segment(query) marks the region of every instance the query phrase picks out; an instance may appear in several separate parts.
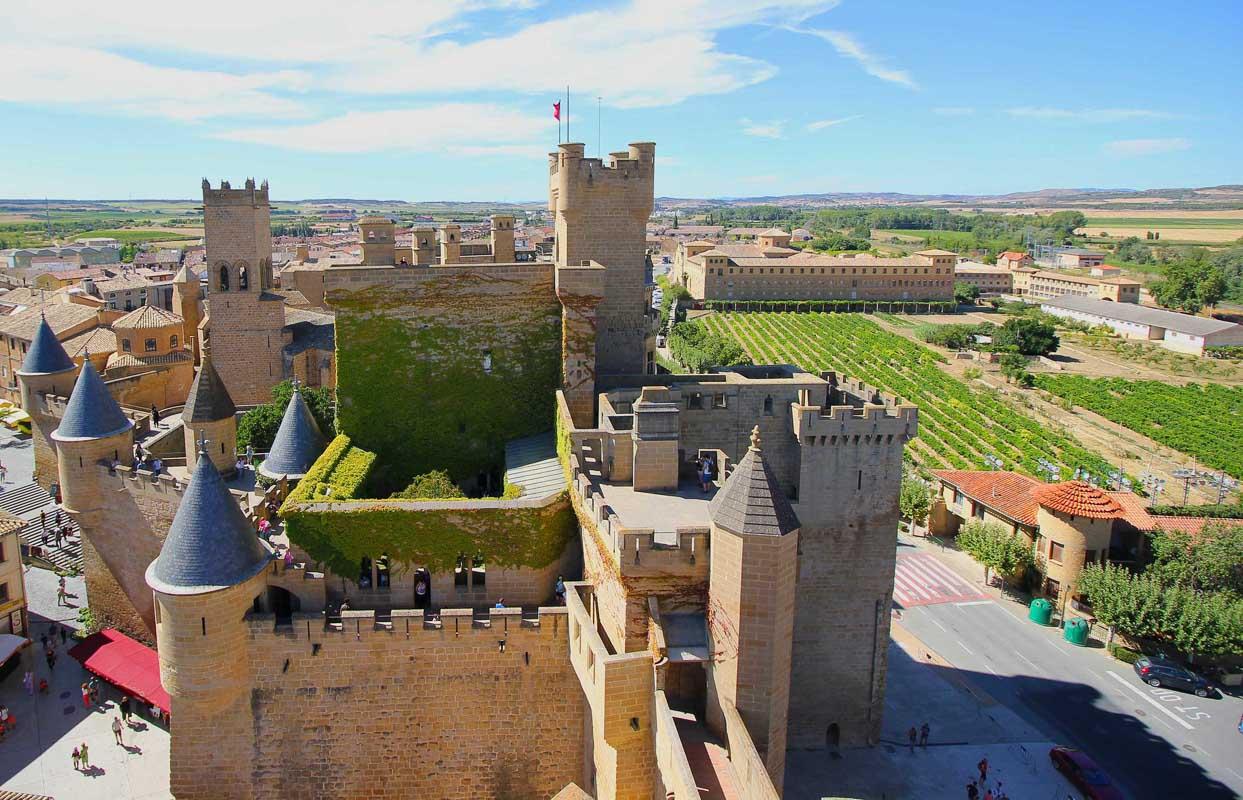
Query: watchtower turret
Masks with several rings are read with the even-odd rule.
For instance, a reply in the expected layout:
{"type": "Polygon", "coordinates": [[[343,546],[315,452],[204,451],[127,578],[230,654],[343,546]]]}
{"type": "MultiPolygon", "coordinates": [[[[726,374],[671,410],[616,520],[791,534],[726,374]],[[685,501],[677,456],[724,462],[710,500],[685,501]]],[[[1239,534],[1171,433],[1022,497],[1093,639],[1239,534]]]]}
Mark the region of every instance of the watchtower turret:
{"type": "Polygon", "coordinates": [[[362,250],[362,264],[367,265],[392,266],[395,262],[395,245],[396,229],[392,219],[380,216],[365,216],[359,222],[362,250]]]}
{"type": "Polygon", "coordinates": [[[509,263],[515,261],[514,217],[509,215],[493,215],[491,219],[491,249],[494,263],[509,263]]]}
{"type": "Polygon", "coordinates": [[[295,380],[293,391],[269,453],[258,470],[266,477],[275,481],[283,477],[293,481],[300,480],[326,448],[326,442],[295,380]]]}
{"type": "Polygon", "coordinates": [[[182,500],[158,557],[147,568],[145,578],[153,593],[156,610],[156,634],[163,686],[171,697],[171,714],[177,729],[170,752],[171,791],[178,798],[250,796],[249,774],[236,766],[245,762],[251,735],[250,678],[247,650],[249,629],[243,618],[264,592],[271,552],[258,538],[206,453],[201,450],[182,500]]]}
{"type": "Polygon", "coordinates": [[[199,442],[205,439],[211,443],[207,450],[213,463],[219,472],[227,476],[236,473],[236,455],[237,433],[236,406],[214,367],[209,352],[204,352],[201,365],[191,386],[182,414],[188,467],[192,468],[199,453],[199,442]]]}
{"type": "Polygon", "coordinates": [[[58,470],[55,443],[50,437],[60,422],[51,412],[46,400],[47,395],[64,397],[72,390],[77,373],[77,367],[56,337],[45,317],[41,317],[40,322],[22,365],[16,374],[19,383],[22,408],[31,416],[35,482],[46,488],[57,479],[58,470]]]}
{"type": "Polygon", "coordinates": [[[199,340],[199,326],[203,317],[202,293],[199,276],[184,265],[173,278],[173,310],[184,319],[183,339],[191,349],[197,364],[201,356],[201,344],[199,340]]]}
{"type": "Polygon", "coordinates": [[[440,240],[441,264],[456,264],[461,262],[461,227],[456,224],[445,224],[441,230],[440,240]]]}

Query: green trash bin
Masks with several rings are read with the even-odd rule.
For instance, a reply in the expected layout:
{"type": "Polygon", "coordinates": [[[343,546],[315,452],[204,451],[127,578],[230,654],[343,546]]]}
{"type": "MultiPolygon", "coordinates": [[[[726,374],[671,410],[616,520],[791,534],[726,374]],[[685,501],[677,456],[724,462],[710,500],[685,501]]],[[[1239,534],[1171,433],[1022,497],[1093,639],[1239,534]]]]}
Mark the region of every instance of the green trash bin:
{"type": "Polygon", "coordinates": [[[1075,617],[1065,621],[1063,628],[1065,640],[1075,645],[1082,646],[1086,645],[1090,630],[1090,625],[1084,618],[1075,617]]]}
{"type": "Polygon", "coordinates": [[[1053,613],[1053,605],[1049,600],[1042,598],[1037,598],[1030,603],[1029,615],[1029,619],[1041,625],[1050,625],[1053,613]]]}

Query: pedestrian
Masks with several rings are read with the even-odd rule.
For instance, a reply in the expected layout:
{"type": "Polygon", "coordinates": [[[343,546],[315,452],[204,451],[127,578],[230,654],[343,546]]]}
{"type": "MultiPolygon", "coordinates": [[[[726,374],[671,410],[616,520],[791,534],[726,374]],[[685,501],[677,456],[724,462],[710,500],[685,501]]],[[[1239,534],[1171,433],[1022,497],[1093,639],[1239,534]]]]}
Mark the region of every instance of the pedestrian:
{"type": "Polygon", "coordinates": [[[65,588],[63,585],[58,587],[57,592],[57,606],[67,605],[67,593],[65,588]]]}
{"type": "Polygon", "coordinates": [[[92,702],[97,705],[100,705],[100,699],[101,691],[99,681],[93,675],[88,684],[92,702]]]}
{"type": "Polygon", "coordinates": [[[45,549],[48,547],[49,541],[49,533],[45,528],[41,533],[41,538],[42,544],[45,549]]]}
{"type": "Polygon", "coordinates": [[[921,747],[926,748],[930,732],[930,725],[925,721],[920,728],[920,736],[919,743],[921,747]]]}
{"type": "Polygon", "coordinates": [[[66,626],[61,625],[63,626],[59,626],[59,632],[61,641],[63,645],[67,643],[67,630],[66,626]]]}
{"type": "Polygon", "coordinates": [[[153,472],[155,476],[159,476],[161,473],[163,464],[160,458],[156,457],[153,462],[153,472]]]}
{"type": "Polygon", "coordinates": [[[252,466],[254,462],[254,449],[252,444],[248,444],[245,450],[245,460],[246,466],[252,466]]]}
{"type": "Polygon", "coordinates": [[[911,726],[908,731],[908,741],[910,752],[913,753],[914,751],[917,738],[917,731],[915,727],[911,726]]]}
{"type": "Polygon", "coordinates": [[[29,696],[33,696],[34,692],[34,680],[33,671],[27,670],[23,679],[23,684],[29,696]]]}
{"type": "Polygon", "coordinates": [[[123,747],[122,730],[122,723],[119,716],[114,716],[111,726],[117,744],[123,747]]]}
{"type": "Polygon", "coordinates": [[[563,578],[564,577],[558,574],[554,588],[556,598],[558,605],[564,605],[566,600],[566,590],[563,578]]]}
{"type": "Polygon", "coordinates": [[[503,597],[499,598],[495,605],[495,609],[504,609],[505,607],[503,600],[503,597]]]}
{"type": "Polygon", "coordinates": [[[88,747],[84,741],[80,746],[80,757],[83,769],[89,770],[91,768],[89,760],[88,747]]]}
{"type": "Polygon", "coordinates": [[[0,736],[5,735],[11,726],[11,716],[8,708],[6,705],[0,704],[0,736]]]}
{"type": "Polygon", "coordinates": [[[973,780],[967,785],[966,790],[968,800],[978,800],[979,795],[977,786],[975,781],[973,780]]]}
{"type": "Polygon", "coordinates": [[[54,531],[54,542],[56,547],[60,548],[62,544],[63,534],[63,528],[57,527],[54,531]]]}
{"type": "Polygon", "coordinates": [[[980,774],[980,784],[983,785],[987,782],[988,759],[985,757],[980,760],[977,766],[980,774]]]}
{"type": "Polygon", "coordinates": [[[81,695],[84,708],[90,709],[91,705],[91,693],[87,683],[84,682],[81,686],[81,695]]]}
{"type": "Polygon", "coordinates": [[[59,527],[62,523],[62,519],[61,510],[58,508],[55,512],[54,524],[59,527]]]}
{"type": "Polygon", "coordinates": [[[131,712],[130,708],[131,702],[128,695],[124,695],[119,704],[120,712],[124,721],[128,724],[131,712]]]}
{"type": "Polygon", "coordinates": [[[994,796],[991,789],[986,789],[983,800],[994,800],[994,796]]]}
{"type": "Polygon", "coordinates": [[[72,757],[73,767],[76,772],[80,769],[80,753],[79,748],[75,746],[72,751],[72,757]]]}
{"type": "Polygon", "coordinates": [[[42,647],[46,650],[48,646],[48,637],[45,631],[41,636],[40,641],[42,647]]]}
{"type": "Polygon", "coordinates": [[[46,511],[41,509],[40,514],[40,528],[45,530],[46,526],[46,511]]]}
{"type": "Polygon", "coordinates": [[[50,670],[54,669],[55,658],[54,653],[50,648],[45,651],[45,659],[49,669],[50,670]]]}
{"type": "Polygon", "coordinates": [[[157,407],[153,404],[151,408],[151,412],[152,420],[154,425],[158,426],[160,422],[160,413],[157,407]]]}
{"type": "MultiPolygon", "coordinates": [[[[292,567],[294,561],[291,548],[286,546],[283,557],[285,568],[288,569],[292,567]]],[[[415,586],[416,595],[421,595],[426,593],[426,588],[421,579],[415,586]],[[420,587],[422,587],[422,591],[420,591],[420,587]]]]}
{"type": "Polygon", "coordinates": [[[163,711],[158,706],[153,704],[150,708],[149,712],[153,720],[159,722],[163,722],[163,711]]]}

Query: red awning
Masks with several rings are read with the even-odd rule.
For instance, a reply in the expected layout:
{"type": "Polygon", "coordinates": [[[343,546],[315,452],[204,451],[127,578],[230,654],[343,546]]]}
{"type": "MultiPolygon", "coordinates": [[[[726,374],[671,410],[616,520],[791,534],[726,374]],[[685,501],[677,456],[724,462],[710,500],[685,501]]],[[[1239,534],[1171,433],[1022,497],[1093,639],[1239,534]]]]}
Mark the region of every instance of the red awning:
{"type": "Polygon", "coordinates": [[[171,712],[169,696],[161,684],[158,657],[156,651],[113,629],[106,629],[90,636],[69,650],[69,655],[81,662],[86,669],[113,684],[128,694],[158,707],[167,714],[171,712]]]}

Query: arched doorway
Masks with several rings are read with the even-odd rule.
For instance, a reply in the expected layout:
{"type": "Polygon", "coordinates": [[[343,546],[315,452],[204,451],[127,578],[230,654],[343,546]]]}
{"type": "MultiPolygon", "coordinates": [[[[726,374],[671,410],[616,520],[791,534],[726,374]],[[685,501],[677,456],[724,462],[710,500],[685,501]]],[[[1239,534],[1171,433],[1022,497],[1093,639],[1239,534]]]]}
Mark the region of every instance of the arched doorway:
{"type": "Polygon", "coordinates": [[[427,609],[431,608],[431,580],[429,571],[424,568],[419,568],[414,575],[414,605],[416,609],[427,609]]]}
{"type": "Polygon", "coordinates": [[[277,625],[287,625],[292,623],[292,614],[300,610],[300,601],[298,597],[284,588],[270,585],[267,589],[267,604],[269,611],[275,615],[277,625]]]}

